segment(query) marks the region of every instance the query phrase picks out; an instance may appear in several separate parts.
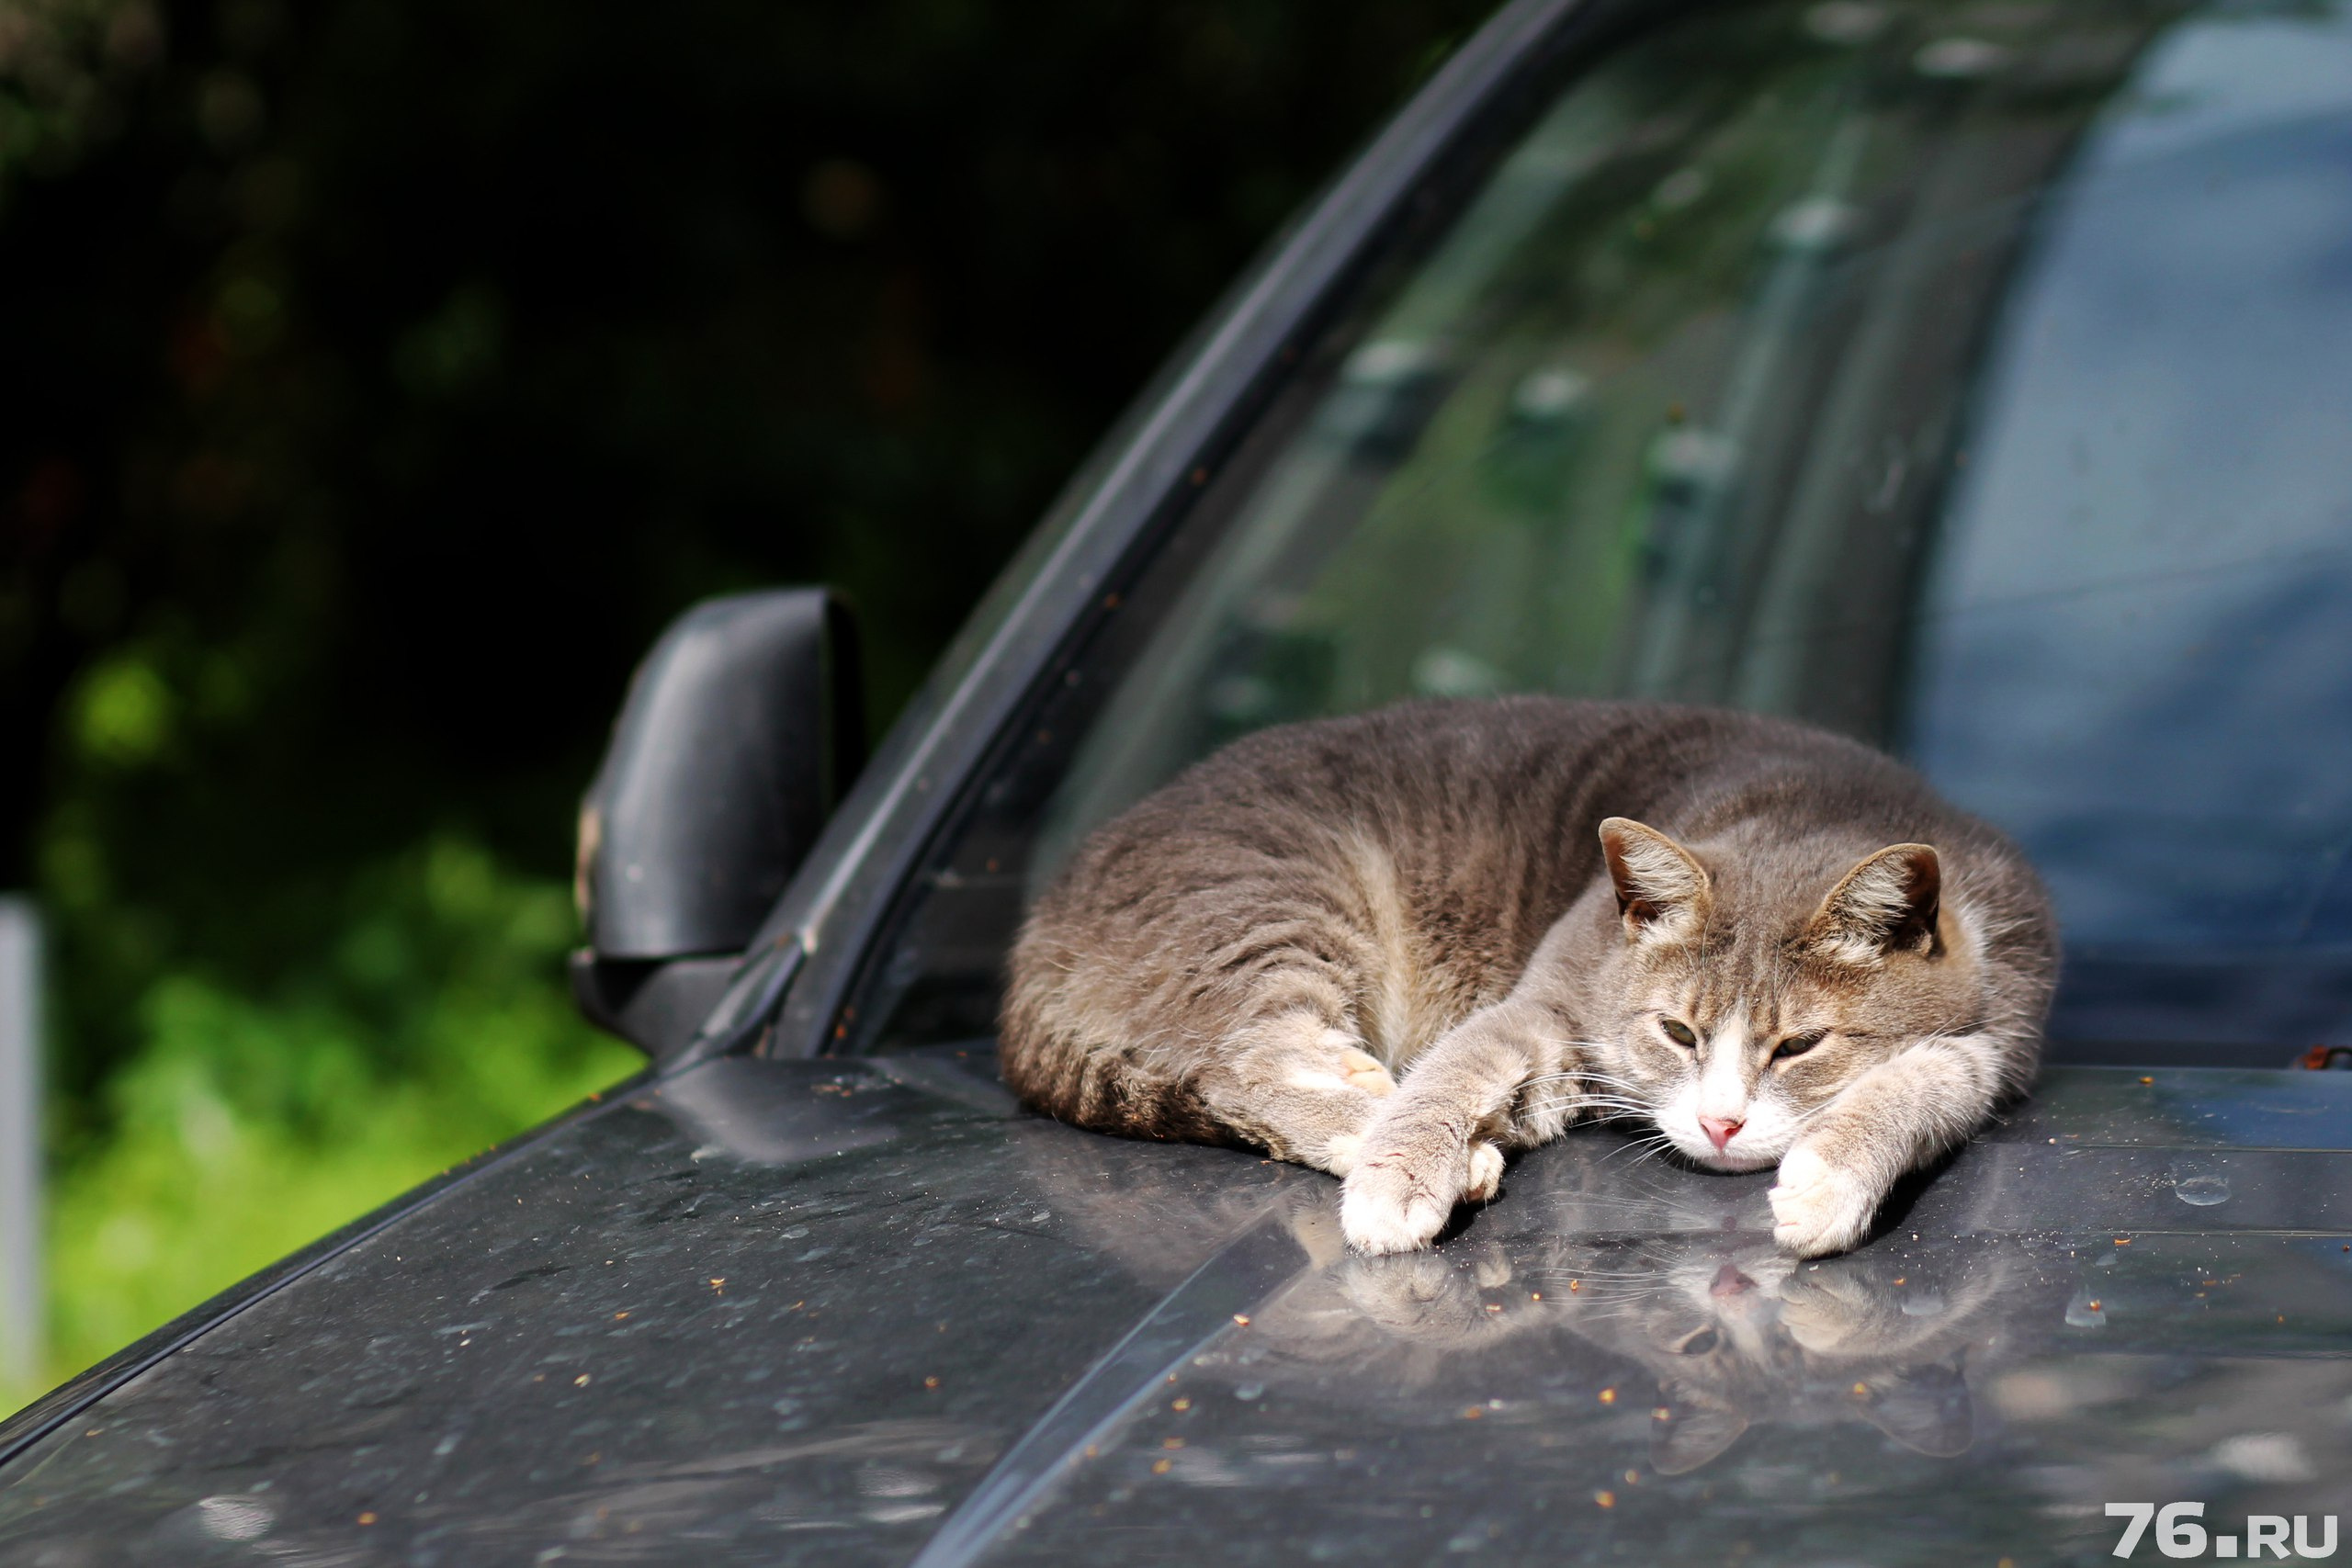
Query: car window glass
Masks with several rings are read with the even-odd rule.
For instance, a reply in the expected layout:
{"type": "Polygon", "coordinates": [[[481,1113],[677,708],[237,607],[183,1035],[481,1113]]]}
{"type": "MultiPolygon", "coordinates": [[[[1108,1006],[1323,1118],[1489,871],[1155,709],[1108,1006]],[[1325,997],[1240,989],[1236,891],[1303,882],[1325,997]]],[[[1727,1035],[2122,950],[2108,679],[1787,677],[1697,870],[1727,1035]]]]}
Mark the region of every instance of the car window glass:
{"type": "Polygon", "coordinates": [[[2072,953],[2052,1036],[2079,1043],[2173,1041],[2244,1047],[2263,1061],[2352,1021],[2352,30],[2338,5],[1946,6],[1831,0],[1704,14],[1634,41],[1562,90],[1430,246],[1364,301],[1122,598],[1109,629],[1057,672],[888,928],[842,1040],[866,1045],[985,1033],[1018,913],[1085,832],[1220,743],[1257,727],[1415,696],[1540,691],[1726,704],[1804,717],[1906,752],[1957,799],[2017,832],[2049,873],[2072,953]]]}
{"type": "Polygon", "coordinates": [[[2068,1023],[2113,1037],[2342,1038],[2352,1010],[2352,30],[2340,11],[2226,17],[2182,28],[2148,51],[2128,101],[2100,125],[2041,233],[1985,368],[1972,463],[1957,484],[1923,598],[1921,652],[1908,738],[1915,757],[1951,793],[2023,838],[2053,886],[2071,948],[2068,1023]]]}

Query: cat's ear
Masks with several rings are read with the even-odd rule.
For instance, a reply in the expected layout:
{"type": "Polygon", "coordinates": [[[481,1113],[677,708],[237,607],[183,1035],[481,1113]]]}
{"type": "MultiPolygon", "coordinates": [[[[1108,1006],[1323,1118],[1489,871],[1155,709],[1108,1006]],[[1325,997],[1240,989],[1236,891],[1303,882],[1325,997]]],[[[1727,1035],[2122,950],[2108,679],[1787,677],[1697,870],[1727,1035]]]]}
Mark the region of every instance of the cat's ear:
{"type": "Polygon", "coordinates": [[[1695,1403],[1690,1391],[1670,1387],[1661,1391],[1669,1403],[1651,1422],[1652,1469],[1662,1475],[1680,1475],[1701,1468],[1724,1453],[1747,1429],[1748,1418],[1739,1411],[1719,1404],[1695,1403]]]}
{"type": "Polygon", "coordinates": [[[1860,966],[1874,966],[1893,953],[1911,953],[1931,957],[1937,951],[1941,878],[1939,853],[1929,845],[1905,842],[1882,850],[1859,862],[1834,887],[1806,927],[1805,947],[1830,961],[1860,966]]]}
{"type": "Polygon", "coordinates": [[[1688,851],[1667,835],[1632,819],[1611,817],[1600,822],[1599,832],[1622,919],[1630,937],[1648,941],[1688,941],[1695,938],[1704,922],[1711,885],[1706,872],[1688,851]]]}
{"type": "Polygon", "coordinates": [[[1931,1457],[1953,1457],[1968,1450],[1973,1440],[1973,1402],[1958,1366],[1931,1362],[1871,1381],[1868,1398],[1858,1403],[1860,1414],[1870,1424],[1905,1447],[1931,1457]]]}

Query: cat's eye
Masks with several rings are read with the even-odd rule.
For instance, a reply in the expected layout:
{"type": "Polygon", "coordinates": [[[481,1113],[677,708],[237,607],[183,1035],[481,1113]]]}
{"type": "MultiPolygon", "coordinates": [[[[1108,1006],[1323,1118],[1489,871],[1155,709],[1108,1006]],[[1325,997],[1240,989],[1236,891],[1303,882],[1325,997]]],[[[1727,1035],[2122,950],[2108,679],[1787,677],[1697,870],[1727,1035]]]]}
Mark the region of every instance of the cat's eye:
{"type": "Polygon", "coordinates": [[[1679,1348],[1679,1353],[1688,1356],[1704,1355],[1714,1349],[1719,1342],[1719,1336],[1714,1329],[1702,1329],[1681,1344],[1679,1348]]]}
{"type": "Polygon", "coordinates": [[[1678,1020],[1667,1019],[1661,1021],[1660,1028],[1675,1044],[1689,1048],[1694,1048],[1697,1043],[1695,1033],[1689,1026],[1678,1020]]]}
{"type": "Polygon", "coordinates": [[[1793,1035],[1782,1040],[1771,1054],[1774,1060],[1784,1060],[1802,1055],[1818,1044],[1826,1035],[1822,1032],[1804,1034],[1793,1035]]]}

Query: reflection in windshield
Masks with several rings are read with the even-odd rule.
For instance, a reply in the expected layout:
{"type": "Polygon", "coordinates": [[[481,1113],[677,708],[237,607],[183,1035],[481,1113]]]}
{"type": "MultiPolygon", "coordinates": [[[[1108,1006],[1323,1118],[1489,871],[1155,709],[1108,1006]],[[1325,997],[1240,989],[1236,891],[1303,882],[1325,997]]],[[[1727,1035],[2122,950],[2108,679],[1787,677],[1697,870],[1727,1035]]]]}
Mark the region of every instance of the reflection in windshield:
{"type": "Polygon", "coordinates": [[[1061,672],[895,923],[856,1009],[857,1044],[948,1039],[990,1028],[1002,955],[1021,910],[1084,833],[1225,740],[1264,725],[1422,695],[1538,691],[1725,704],[1799,716],[1911,753],[1954,798],[2010,828],[2049,872],[2072,953],[2052,1032],[2064,1050],[2167,1040],[2270,1064],[2352,1021],[2352,26],[2337,3],[2000,6],[1823,0],[1706,14],[1636,41],[1566,87],[1424,254],[1350,319],[1122,598],[1112,629],[1061,672]]]}
{"type": "Polygon", "coordinates": [[[1339,1248],[1259,1317],[1268,1352],[1252,1364],[1263,1378],[1280,1362],[1385,1366],[1401,1385],[1429,1387],[1460,1359],[1521,1359],[1546,1369],[1582,1360],[1615,1370],[1626,1404],[1647,1416],[1647,1469],[1663,1477],[1701,1471],[1731,1450],[1752,1427],[1860,1427],[1915,1454],[1948,1459],[1969,1450],[1977,1432],[1974,1401],[1963,1365],[1986,1387],[2020,1351],[2019,1320],[2060,1322],[2068,1280],[2013,1243],[1912,1250],[1887,1247],[1809,1267],[1777,1249],[1753,1183],[1736,1190],[1676,1170],[1626,1171],[1621,1145],[1596,1147],[1580,1139],[1543,1193],[1544,1230],[1481,1234],[1439,1253],[1367,1258],[1339,1248]]]}
{"type": "Polygon", "coordinates": [[[1206,1181],[1152,1150],[1021,1122],[1028,1188],[1097,1249],[1179,1299],[1196,1256],[1164,1258],[1170,1236],[1238,1235],[1267,1213],[1297,1245],[1237,1326],[1184,1353],[1068,1465],[1013,1560],[1063,1562],[1106,1537],[1189,1539],[1210,1518],[1234,1561],[1314,1560],[1430,1562],[1464,1551],[1504,1562],[1899,1563],[2106,1562],[2119,1533],[2103,1503],[2142,1497],[2205,1499],[2217,1533],[2255,1514],[2324,1519],[2352,1461],[2352,1362],[2343,1356],[2350,1252],[2312,1228],[2335,1190],[2335,1152],[2261,1146],[2267,1081],[2252,1076],[2174,1074],[2149,1087],[2135,1073],[2061,1072],[2021,1115],[1936,1179],[1868,1249],[1809,1264],[1782,1257],[1770,1241],[1767,1175],[1720,1177],[1647,1158],[1631,1134],[1583,1129],[1513,1164],[1509,1195],[1437,1252],[1363,1258],[1342,1244],[1334,1184],[1308,1175],[1287,1186],[1206,1181]],[[2260,1165],[2242,1192],[2212,1201],[2225,1172],[2260,1165]],[[2254,1138],[2215,1132],[2253,1117],[2254,1138]]]}
{"type": "Polygon", "coordinates": [[[2064,909],[2074,955],[2075,1022],[2123,1038],[2224,1032],[2284,1042],[2343,1037],[2352,1011],[2352,28],[2342,13],[2311,9],[2183,26],[2149,54],[2126,101],[2095,133],[2009,309],[1985,379],[1975,462],[1956,491],[1928,592],[1913,743],[1923,763],[1960,799],[2011,827],[2036,853],[2064,909]]]}

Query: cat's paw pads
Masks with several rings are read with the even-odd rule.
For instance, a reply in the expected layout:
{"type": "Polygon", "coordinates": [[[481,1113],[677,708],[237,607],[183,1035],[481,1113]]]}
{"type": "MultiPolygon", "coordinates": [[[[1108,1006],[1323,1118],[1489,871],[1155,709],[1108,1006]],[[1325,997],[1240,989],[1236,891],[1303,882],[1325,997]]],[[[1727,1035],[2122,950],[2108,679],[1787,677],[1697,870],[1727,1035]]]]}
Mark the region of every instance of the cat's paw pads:
{"type": "Polygon", "coordinates": [[[1397,1080],[1387,1075],[1387,1069],[1375,1055],[1366,1055],[1363,1051],[1349,1051],[1346,1067],[1340,1067],[1340,1076],[1355,1088],[1383,1100],[1397,1092],[1397,1080]]]}
{"type": "Polygon", "coordinates": [[[1468,1175],[1463,1197],[1465,1201],[1485,1202],[1493,1199],[1499,1190],[1505,1159],[1500,1149],[1493,1143],[1481,1140],[1471,1144],[1468,1158],[1468,1175]]]}
{"type": "Polygon", "coordinates": [[[1396,1084],[1389,1070],[1377,1058],[1350,1043],[1343,1046],[1340,1054],[1340,1075],[1349,1086],[1378,1098],[1384,1098],[1395,1092],[1396,1084]]]}
{"type": "Polygon", "coordinates": [[[1878,1196],[1860,1176],[1834,1166],[1815,1150],[1800,1143],[1780,1163],[1778,1182],[1768,1193],[1774,1216],[1774,1239],[1783,1250],[1806,1258],[1849,1250],[1864,1237],[1876,1211],[1878,1196]]]}

